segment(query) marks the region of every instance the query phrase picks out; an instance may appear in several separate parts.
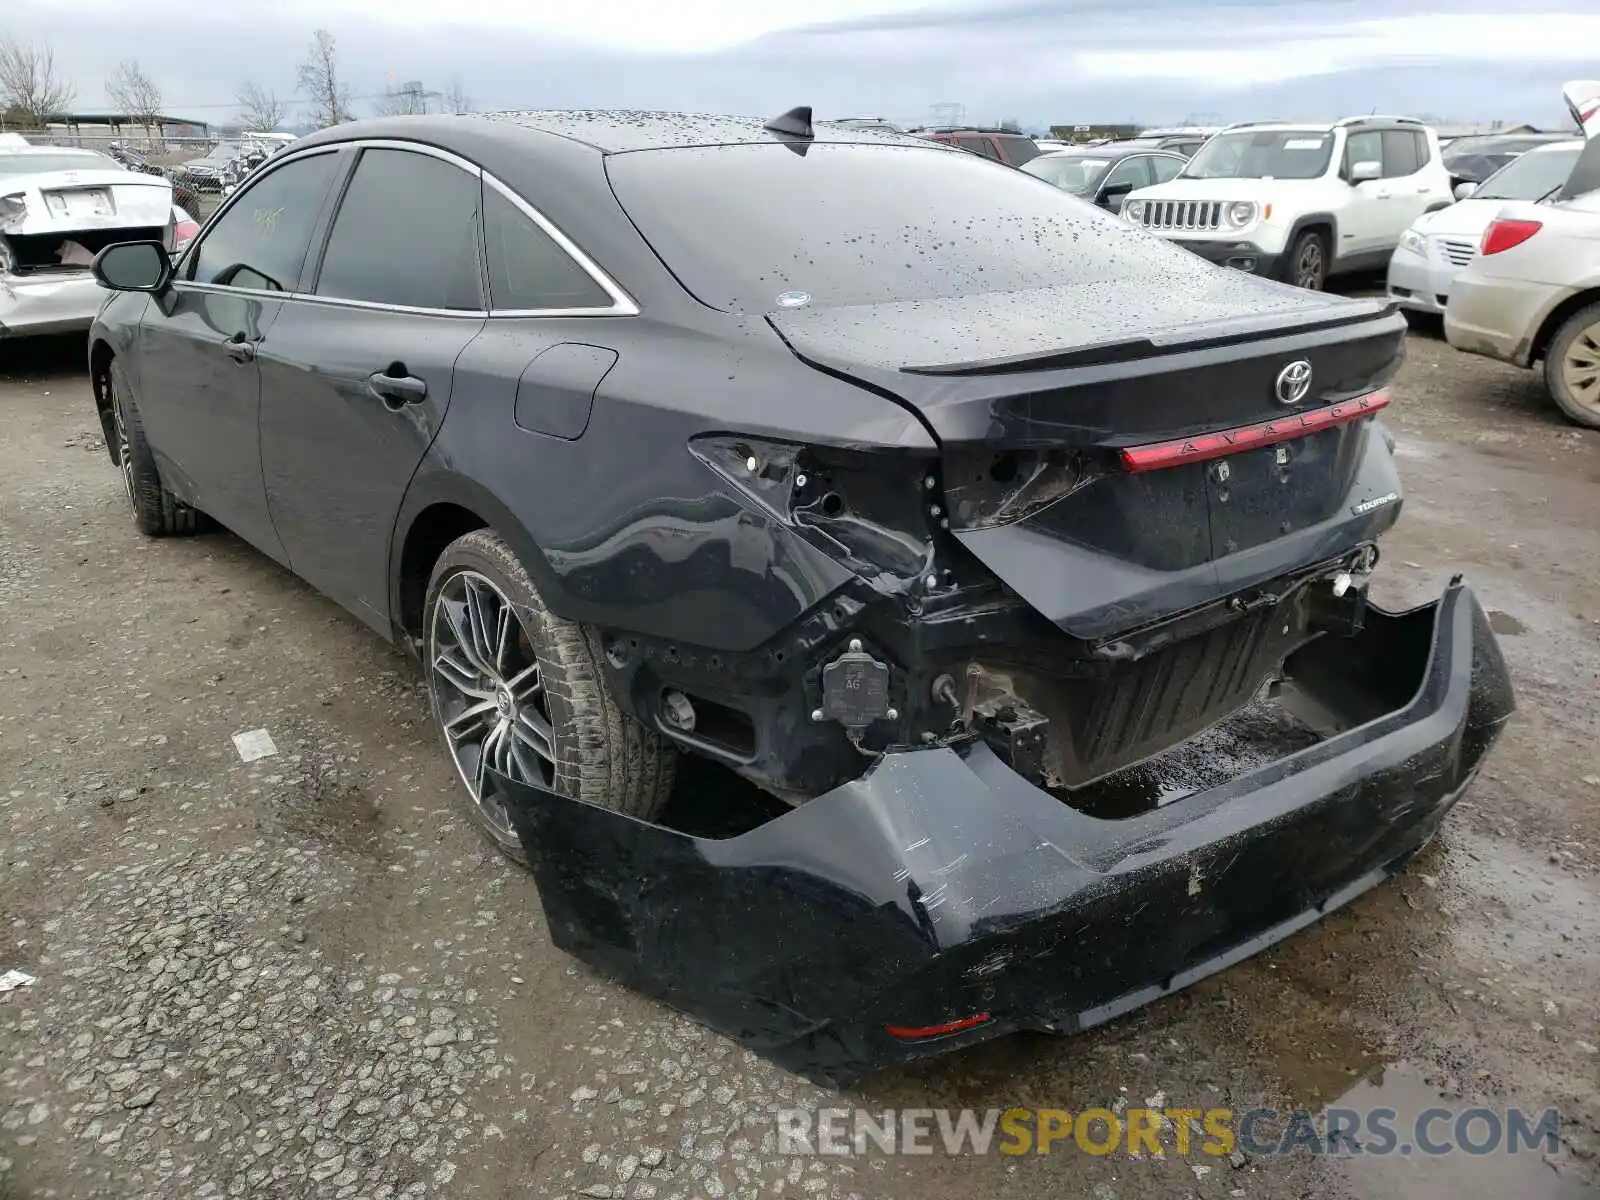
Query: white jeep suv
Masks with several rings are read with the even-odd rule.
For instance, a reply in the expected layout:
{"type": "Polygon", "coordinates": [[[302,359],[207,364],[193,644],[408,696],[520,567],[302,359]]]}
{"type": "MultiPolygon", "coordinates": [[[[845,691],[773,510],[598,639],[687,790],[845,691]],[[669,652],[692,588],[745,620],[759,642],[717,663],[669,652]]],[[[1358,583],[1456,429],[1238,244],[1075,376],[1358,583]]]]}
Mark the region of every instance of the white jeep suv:
{"type": "Polygon", "coordinates": [[[1230,126],[1210,138],[1174,180],[1132,192],[1121,211],[1125,219],[1216,262],[1314,289],[1321,289],[1331,274],[1383,268],[1405,232],[1422,213],[1450,205],[1454,197],[1434,131],[1415,118],[1368,116],[1347,118],[1325,125],[1255,122],[1230,126]]]}

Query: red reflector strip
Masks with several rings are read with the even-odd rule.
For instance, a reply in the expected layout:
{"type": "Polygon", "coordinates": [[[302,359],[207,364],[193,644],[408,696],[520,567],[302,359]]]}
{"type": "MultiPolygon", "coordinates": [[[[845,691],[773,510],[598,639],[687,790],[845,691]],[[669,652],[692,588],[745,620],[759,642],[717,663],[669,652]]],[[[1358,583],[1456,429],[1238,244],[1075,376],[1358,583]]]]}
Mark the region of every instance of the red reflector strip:
{"type": "Polygon", "coordinates": [[[885,1026],[886,1031],[894,1037],[905,1040],[918,1040],[951,1034],[973,1028],[988,1022],[991,1014],[985,1012],[936,1025],[919,1027],[885,1026]]]}
{"type": "Polygon", "coordinates": [[[1243,427],[1163,442],[1123,448],[1120,453],[1123,466],[1127,471],[1136,473],[1213,459],[1242,451],[1281,443],[1366,417],[1386,407],[1392,396],[1386,388],[1326,407],[1243,427]]]}

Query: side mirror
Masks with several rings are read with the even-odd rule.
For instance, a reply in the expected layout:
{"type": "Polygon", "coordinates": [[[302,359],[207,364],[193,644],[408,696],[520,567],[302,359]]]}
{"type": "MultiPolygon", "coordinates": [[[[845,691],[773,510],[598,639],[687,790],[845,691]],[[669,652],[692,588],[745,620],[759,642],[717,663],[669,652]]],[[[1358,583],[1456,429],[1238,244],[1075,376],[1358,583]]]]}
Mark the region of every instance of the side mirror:
{"type": "Polygon", "coordinates": [[[91,266],[91,273],[101,285],[113,290],[157,294],[165,291],[172,278],[172,263],[166,247],[159,241],[139,241],[114,244],[106,247],[97,254],[91,266]]]}
{"type": "Polygon", "coordinates": [[[1375,181],[1382,178],[1382,166],[1380,162],[1367,160],[1353,163],[1350,168],[1349,177],[1352,186],[1367,182],[1375,181]]]}
{"type": "Polygon", "coordinates": [[[1456,185],[1453,190],[1453,194],[1456,200],[1464,200],[1472,196],[1476,189],[1476,184],[1464,181],[1456,185]]]}
{"type": "Polygon", "coordinates": [[[1132,182],[1120,182],[1108,185],[1100,193],[1098,200],[1099,205],[1115,213],[1120,212],[1124,202],[1129,194],[1135,189],[1132,182]]]}

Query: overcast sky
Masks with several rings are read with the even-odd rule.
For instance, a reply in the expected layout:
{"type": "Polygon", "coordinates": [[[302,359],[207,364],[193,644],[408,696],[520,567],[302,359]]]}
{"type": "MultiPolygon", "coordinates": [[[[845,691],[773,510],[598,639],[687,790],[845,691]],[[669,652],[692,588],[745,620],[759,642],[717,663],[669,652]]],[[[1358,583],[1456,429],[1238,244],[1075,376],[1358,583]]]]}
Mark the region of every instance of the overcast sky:
{"type": "Polygon", "coordinates": [[[1600,46],[1600,5],[1593,0],[1526,0],[1528,11],[1486,0],[1230,0],[804,0],[788,4],[768,0],[440,0],[0,0],[0,36],[50,43],[77,90],[75,108],[103,107],[103,80],[119,59],[135,57],[161,87],[168,112],[219,122],[233,117],[232,98],[246,76],[289,96],[313,29],[323,25],[335,35],[344,72],[357,97],[412,78],[441,91],[457,76],[477,107],[635,107],[768,114],[809,102],[820,116],[881,115],[907,122],[927,121],[934,103],[962,103],[967,120],[1019,119],[1025,124],[1326,117],[1373,111],[1418,113],[1445,118],[1564,123],[1560,83],[1596,75],[1593,47],[1600,46]]]}

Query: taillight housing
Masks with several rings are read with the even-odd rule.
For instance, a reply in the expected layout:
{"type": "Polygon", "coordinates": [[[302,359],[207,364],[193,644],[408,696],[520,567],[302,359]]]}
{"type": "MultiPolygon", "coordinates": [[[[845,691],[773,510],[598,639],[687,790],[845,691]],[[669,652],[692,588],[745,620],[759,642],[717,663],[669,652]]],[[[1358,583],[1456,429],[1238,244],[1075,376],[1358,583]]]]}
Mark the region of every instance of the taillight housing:
{"type": "Polygon", "coordinates": [[[174,204],[171,211],[173,226],[171,253],[176,254],[185,249],[198,233],[199,225],[182,206],[174,204]]]}
{"type": "Polygon", "coordinates": [[[1486,256],[1506,251],[1527,241],[1542,229],[1542,222],[1528,219],[1495,219],[1485,230],[1479,252],[1486,256]]]}

